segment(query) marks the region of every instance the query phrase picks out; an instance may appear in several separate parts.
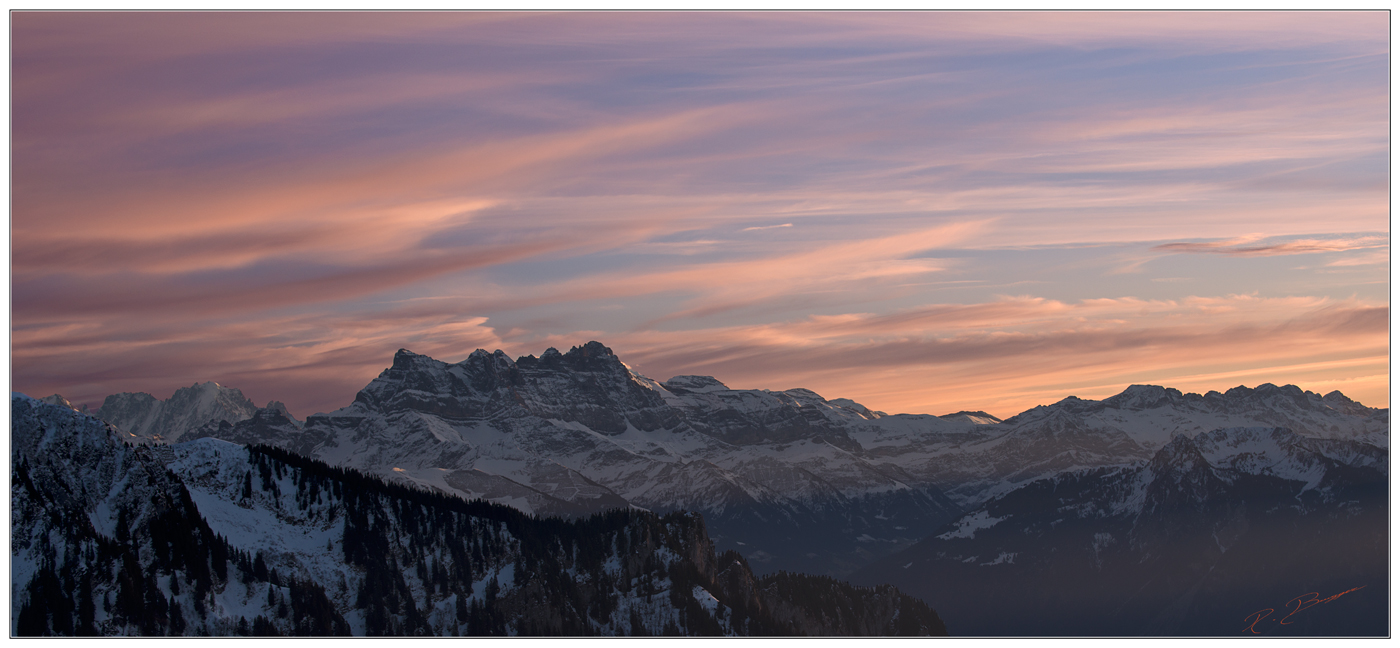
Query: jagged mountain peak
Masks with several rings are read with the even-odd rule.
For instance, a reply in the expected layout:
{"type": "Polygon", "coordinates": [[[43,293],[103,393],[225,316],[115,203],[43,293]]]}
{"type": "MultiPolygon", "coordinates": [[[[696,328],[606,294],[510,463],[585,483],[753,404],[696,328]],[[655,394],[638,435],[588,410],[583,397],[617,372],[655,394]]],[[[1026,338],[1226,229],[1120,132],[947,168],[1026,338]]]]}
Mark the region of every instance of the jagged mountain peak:
{"type": "Polygon", "coordinates": [[[1327,441],[1305,437],[1285,427],[1223,427],[1190,437],[1180,434],[1155,454],[1147,466],[1154,478],[1176,483],[1184,476],[1193,476],[1195,482],[1230,480],[1234,474],[1264,474],[1306,482],[1305,488],[1315,488],[1330,466],[1338,464],[1336,460],[1326,458],[1319,450],[1330,444],[1329,450],[1341,456],[1347,455],[1338,444],[1360,447],[1363,445],[1345,441],[1327,441]]]}
{"type": "Polygon", "coordinates": [[[982,410],[974,411],[963,410],[954,413],[939,415],[938,418],[946,420],[966,420],[979,425],[1001,423],[1003,420],[982,410]]]}
{"type": "Polygon", "coordinates": [[[1347,397],[1340,390],[1335,390],[1330,392],[1323,397],[1324,400],[1330,403],[1353,404],[1356,402],[1347,397]]]}
{"type": "Polygon", "coordinates": [[[1100,401],[1082,399],[1071,396],[1050,405],[1037,406],[1003,421],[1012,427],[1054,420],[1066,416],[1098,419],[1109,426],[1120,426],[1131,420],[1156,421],[1150,425],[1159,429],[1138,438],[1150,447],[1159,447],[1167,442],[1174,431],[1197,433],[1218,427],[1259,424],[1326,432],[1332,436],[1367,435],[1372,443],[1385,444],[1384,435],[1374,431],[1385,426],[1388,410],[1372,408],[1354,402],[1339,392],[1325,397],[1292,385],[1279,386],[1265,383],[1253,388],[1238,386],[1224,392],[1210,391],[1203,395],[1160,386],[1135,384],[1115,395],[1100,401]],[[1351,421],[1335,420],[1338,414],[1351,421]]]}
{"type": "Polygon", "coordinates": [[[1301,409],[1314,409],[1327,406],[1324,399],[1320,394],[1302,389],[1292,384],[1287,384],[1280,386],[1269,383],[1263,383],[1252,389],[1243,385],[1237,386],[1226,391],[1223,395],[1224,399],[1240,403],[1267,404],[1273,406],[1292,406],[1301,409]]]}
{"type": "Polygon", "coordinates": [[[111,394],[104,399],[103,405],[99,408],[99,412],[113,405],[119,406],[129,402],[160,402],[153,395],[143,392],[121,392],[123,393],[111,394]]]}
{"type": "Polygon", "coordinates": [[[532,355],[521,357],[516,363],[532,368],[555,369],[566,369],[578,372],[601,372],[610,373],[627,372],[626,367],[610,348],[597,341],[591,341],[579,346],[574,346],[566,353],[560,353],[555,347],[550,347],[538,358],[532,355]]]}
{"type": "Polygon", "coordinates": [[[782,393],[792,396],[800,402],[804,401],[815,402],[825,402],[827,401],[814,391],[806,388],[794,388],[782,391],[782,393]]]}
{"type": "Polygon", "coordinates": [[[1170,472],[1189,472],[1209,467],[1209,463],[1203,454],[1195,439],[1183,434],[1176,436],[1168,443],[1155,453],[1149,463],[1149,467],[1154,474],[1160,475],[1170,472]]]}
{"type": "Polygon", "coordinates": [[[161,400],[146,392],[126,392],[108,396],[95,414],[99,418],[117,427],[125,434],[145,442],[175,442],[185,433],[212,421],[236,422],[250,418],[259,408],[238,389],[223,386],[211,380],[176,389],[169,399],[161,400]]]}
{"type": "Polygon", "coordinates": [[[1181,391],[1156,385],[1134,384],[1126,388],[1123,392],[1102,401],[1105,405],[1121,409],[1146,409],[1171,405],[1179,401],[1183,396],[1181,391]]]}
{"type": "Polygon", "coordinates": [[[641,381],[609,348],[594,340],[563,354],[552,348],[538,358],[530,354],[513,361],[502,351],[489,352],[479,349],[455,365],[403,350],[396,353],[393,365],[357,394],[353,407],[382,413],[415,412],[460,420],[535,417],[582,423],[599,432],[616,435],[630,428],[649,430],[680,424],[674,412],[668,410],[662,394],[649,381],[641,381]]]}
{"type": "Polygon", "coordinates": [[[38,399],[38,401],[74,410],[80,412],[87,413],[88,409],[87,405],[77,406],[60,394],[54,394],[38,399]]]}
{"type": "Polygon", "coordinates": [[[1336,411],[1351,415],[1365,415],[1376,412],[1388,412],[1388,408],[1370,408],[1349,398],[1340,391],[1335,390],[1322,397],[1322,401],[1336,411]]]}
{"type": "Polygon", "coordinates": [[[211,380],[201,383],[194,383],[190,387],[177,389],[167,401],[168,406],[187,406],[207,410],[222,406],[227,409],[249,414],[257,407],[237,388],[227,387],[211,380]]]}
{"type": "Polygon", "coordinates": [[[520,382],[518,373],[508,359],[503,367],[490,361],[493,355],[479,349],[457,364],[451,364],[401,348],[394,356],[392,364],[356,394],[354,402],[349,408],[372,411],[414,411],[462,418],[483,417],[509,405],[512,399],[492,399],[497,392],[506,391],[520,382]]]}
{"type": "Polygon", "coordinates": [[[408,368],[420,358],[427,357],[415,353],[405,348],[399,348],[394,356],[391,368],[400,368],[404,369],[408,368]]]}
{"type": "Polygon", "coordinates": [[[729,387],[717,379],[711,376],[691,375],[680,375],[671,378],[662,384],[666,389],[678,393],[705,393],[723,391],[729,391],[729,387]]]}
{"type": "Polygon", "coordinates": [[[565,355],[572,355],[584,357],[616,357],[612,350],[608,347],[597,341],[589,341],[583,345],[574,347],[565,355]]]}
{"type": "Polygon", "coordinates": [[[1279,386],[1265,382],[1252,389],[1244,385],[1237,386],[1227,391],[1225,395],[1247,395],[1251,394],[1264,395],[1280,392],[1290,395],[1301,395],[1305,392],[1299,388],[1290,384],[1279,386]]]}
{"type": "Polygon", "coordinates": [[[273,400],[268,402],[268,403],[263,409],[279,412],[286,418],[290,420],[296,420],[284,403],[280,401],[273,400]]]}
{"type": "Polygon", "coordinates": [[[1222,491],[1227,482],[1206,457],[1194,439],[1180,434],[1158,451],[1148,463],[1147,468],[1151,480],[1146,489],[1143,511],[1150,515],[1155,512],[1167,510],[1195,510],[1211,500],[1213,495],[1222,491]]]}
{"type": "Polygon", "coordinates": [[[1087,400],[1071,395],[1049,405],[1038,405],[1002,421],[1008,424],[1014,424],[1025,421],[1052,417],[1063,412],[1076,415],[1098,411],[1106,407],[1103,401],[1087,400]]]}
{"type": "Polygon", "coordinates": [[[888,415],[883,412],[871,410],[863,405],[853,400],[845,398],[834,398],[827,401],[829,405],[853,411],[868,419],[874,420],[888,415]]]}
{"type": "Polygon", "coordinates": [[[267,407],[258,409],[249,420],[268,425],[286,425],[290,424],[300,426],[300,422],[293,418],[284,406],[279,402],[274,401],[267,407]],[[272,405],[281,405],[281,407],[275,407],[272,405]]]}

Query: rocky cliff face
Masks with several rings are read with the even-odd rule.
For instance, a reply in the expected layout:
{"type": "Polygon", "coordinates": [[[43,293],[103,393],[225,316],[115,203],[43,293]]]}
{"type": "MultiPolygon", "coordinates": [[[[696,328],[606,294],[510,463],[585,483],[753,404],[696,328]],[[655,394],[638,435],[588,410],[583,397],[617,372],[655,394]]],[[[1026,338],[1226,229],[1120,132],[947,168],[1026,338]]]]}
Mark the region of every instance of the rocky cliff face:
{"type": "Polygon", "coordinates": [[[131,440],[165,442],[178,442],[186,433],[207,423],[220,421],[235,422],[250,418],[258,408],[237,389],[225,387],[212,382],[206,382],[179,389],[168,399],[163,401],[145,393],[122,393],[108,396],[94,415],[115,426],[131,440]]]}

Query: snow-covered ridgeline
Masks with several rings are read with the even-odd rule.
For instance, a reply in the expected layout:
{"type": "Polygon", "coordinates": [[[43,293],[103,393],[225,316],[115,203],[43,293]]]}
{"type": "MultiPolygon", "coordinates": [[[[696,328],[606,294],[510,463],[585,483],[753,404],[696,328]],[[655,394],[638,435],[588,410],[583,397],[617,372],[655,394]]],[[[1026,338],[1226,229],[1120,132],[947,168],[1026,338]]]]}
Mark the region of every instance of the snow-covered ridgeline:
{"type": "Polygon", "coordinates": [[[1141,463],[1178,436],[1198,436],[1220,428],[1278,426],[1318,441],[1360,440],[1380,448],[1388,447],[1388,411],[1363,407],[1337,392],[1322,396],[1293,387],[1266,385],[1198,395],[1138,384],[1103,402],[1069,398],[1001,421],[982,411],[939,416],[878,413],[847,399],[826,399],[808,390],[733,390],[709,376],[678,376],[660,383],[628,367],[605,346],[592,342],[563,353],[551,348],[537,358],[479,350],[453,365],[405,350],[344,409],[309,417],[305,425],[263,409],[241,422],[210,422],[180,438],[212,436],[242,443],[267,443],[341,465],[471,498],[478,497],[538,514],[576,516],[627,506],[659,511],[689,509],[704,512],[724,546],[743,549],[759,569],[813,569],[816,563],[783,563],[781,556],[816,554],[837,573],[869,558],[869,537],[891,547],[910,543],[956,515],[1032,482],[1066,472],[1141,463]],[[803,525],[842,529],[841,533],[803,533],[803,525]],[[786,530],[769,539],[751,534],[755,528],[786,530]]]}

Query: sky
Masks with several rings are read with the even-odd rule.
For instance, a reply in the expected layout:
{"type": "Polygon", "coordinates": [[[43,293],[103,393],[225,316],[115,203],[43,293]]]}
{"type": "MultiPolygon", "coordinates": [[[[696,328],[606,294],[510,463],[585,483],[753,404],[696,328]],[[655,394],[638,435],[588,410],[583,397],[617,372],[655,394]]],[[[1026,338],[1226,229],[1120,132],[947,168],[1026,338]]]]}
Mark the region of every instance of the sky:
{"type": "Polygon", "coordinates": [[[107,394],[140,390],[165,399],[178,388],[209,380],[240,389],[258,404],[280,399],[299,417],[344,406],[403,349],[456,363],[478,348],[521,356],[600,340],[635,370],[656,379],[711,374],[733,389],[809,389],[894,414],[981,410],[1003,417],[1066,397],[1107,398],[1131,384],[1157,384],[1197,393],[1270,383],[1345,394],[1369,406],[1389,407],[1389,26],[1386,12],[388,13],[11,13],[11,388],[37,397],[57,393],[97,408],[107,394]]]}

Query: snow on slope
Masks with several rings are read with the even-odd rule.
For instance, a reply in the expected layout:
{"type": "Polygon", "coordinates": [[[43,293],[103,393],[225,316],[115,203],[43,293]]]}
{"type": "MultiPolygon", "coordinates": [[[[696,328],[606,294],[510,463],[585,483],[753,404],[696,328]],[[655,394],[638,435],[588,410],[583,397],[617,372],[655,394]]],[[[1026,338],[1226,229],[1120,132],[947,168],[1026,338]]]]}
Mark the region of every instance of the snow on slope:
{"type": "Polygon", "coordinates": [[[1388,444],[1388,411],[1366,408],[1335,392],[1324,397],[1289,386],[1264,385],[1198,395],[1138,384],[1103,402],[1069,398],[1001,421],[981,411],[940,416],[877,413],[846,399],[827,400],[809,390],[733,390],[709,376],[678,376],[661,383],[637,373],[596,341],[563,353],[550,348],[540,358],[479,350],[453,365],[405,350],[344,409],[311,417],[304,426],[242,422],[200,430],[199,435],[278,445],[331,463],[547,515],[580,515],[620,506],[701,510],[722,526],[766,520],[841,525],[852,543],[867,533],[888,540],[922,532],[876,518],[902,506],[905,516],[940,520],[1034,481],[1069,471],[1144,462],[1174,437],[1225,428],[1259,426],[1284,427],[1314,440],[1364,440],[1383,449],[1388,444]]]}

